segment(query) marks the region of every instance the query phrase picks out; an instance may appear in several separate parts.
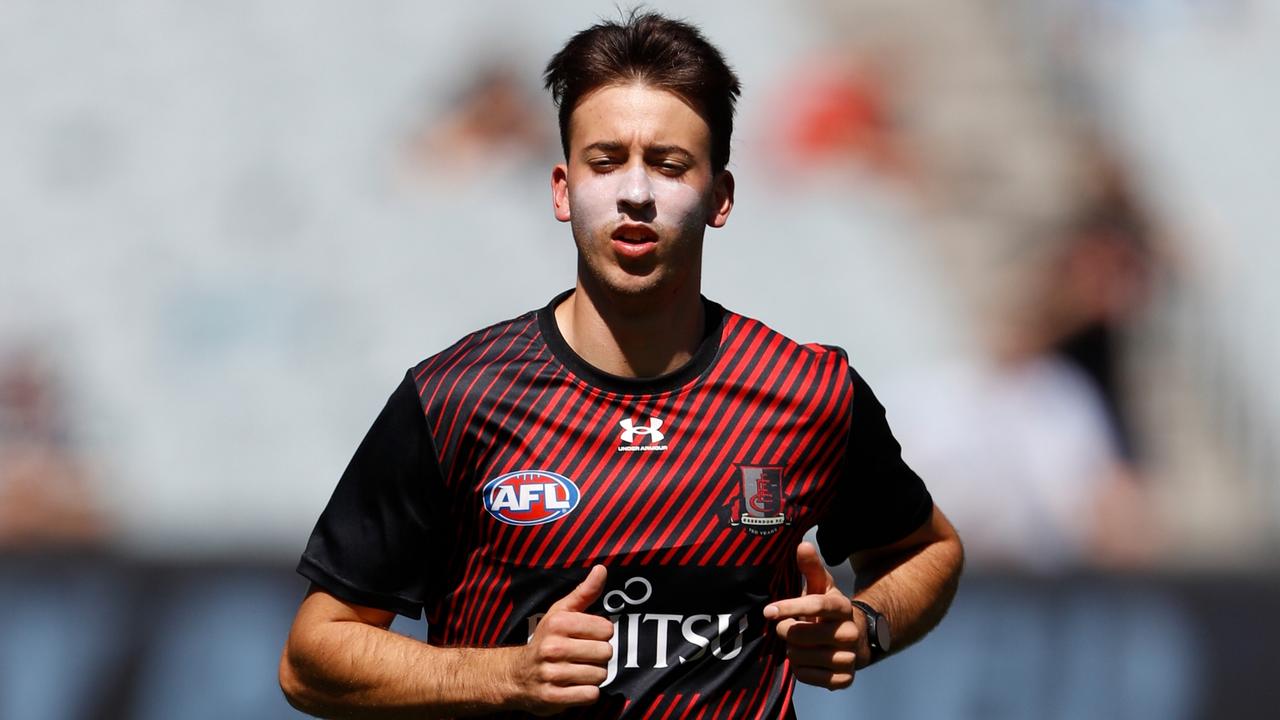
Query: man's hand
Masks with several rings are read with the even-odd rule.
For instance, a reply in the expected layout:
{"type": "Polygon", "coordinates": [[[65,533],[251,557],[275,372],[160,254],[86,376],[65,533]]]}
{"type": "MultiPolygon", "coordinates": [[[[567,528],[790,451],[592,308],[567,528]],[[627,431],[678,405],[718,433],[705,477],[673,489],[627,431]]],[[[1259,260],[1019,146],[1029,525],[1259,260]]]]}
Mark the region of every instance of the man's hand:
{"type": "Polygon", "coordinates": [[[607,677],[607,664],[614,653],[609,642],[613,635],[613,624],[605,618],[583,612],[602,594],[608,573],[603,565],[593,567],[586,579],[566,596],[552,605],[537,626],[529,642],[516,653],[511,671],[523,709],[541,715],[551,715],[572,706],[592,704],[599,698],[599,686],[607,677]]]}
{"type": "Polygon", "coordinates": [[[787,642],[787,652],[799,681],[832,690],[846,688],[852,684],[857,665],[864,665],[870,649],[863,638],[865,620],[853,607],[849,599],[836,585],[820,559],[817,550],[812,544],[805,542],[797,547],[797,561],[805,583],[804,596],[777,601],[765,607],[764,614],[767,619],[777,620],[776,633],[787,642]],[[857,664],[859,657],[865,660],[857,664]]]}

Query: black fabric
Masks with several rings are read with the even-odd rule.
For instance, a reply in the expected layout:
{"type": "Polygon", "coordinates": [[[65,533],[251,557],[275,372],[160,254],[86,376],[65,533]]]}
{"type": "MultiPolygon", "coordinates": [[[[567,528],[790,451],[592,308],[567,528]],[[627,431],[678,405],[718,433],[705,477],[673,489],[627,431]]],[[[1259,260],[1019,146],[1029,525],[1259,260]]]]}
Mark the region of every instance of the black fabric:
{"type": "Polygon", "coordinates": [[[852,419],[842,478],[836,497],[816,532],[819,547],[828,565],[837,565],[846,561],[853,553],[890,544],[904,538],[923,525],[932,516],[933,500],[922,480],[902,459],[900,445],[890,430],[884,408],[863,378],[850,366],[850,374],[854,386],[851,411],[852,419]]]}
{"type": "Polygon", "coordinates": [[[443,482],[413,378],[407,372],[357,449],[317,523],[298,566],[298,572],[337,597],[353,603],[392,611],[416,619],[436,588],[432,583],[438,576],[438,551],[447,535],[443,482]]]}

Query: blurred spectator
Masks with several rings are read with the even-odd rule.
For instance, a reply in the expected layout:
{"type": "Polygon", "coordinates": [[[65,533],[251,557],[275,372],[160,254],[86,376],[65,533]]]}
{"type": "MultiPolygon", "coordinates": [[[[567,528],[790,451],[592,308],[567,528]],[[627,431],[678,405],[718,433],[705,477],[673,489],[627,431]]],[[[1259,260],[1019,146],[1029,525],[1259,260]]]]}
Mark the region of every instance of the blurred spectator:
{"type": "Polygon", "coordinates": [[[844,49],[812,58],[796,67],[789,75],[780,94],[773,104],[775,115],[769,141],[775,163],[780,170],[802,176],[826,170],[857,170],[885,179],[900,179],[908,173],[907,162],[898,137],[891,96],[893,85],[878,64],[844,49]]]}
{"type": "Polygon", "coordinates": [[[1141,483],[1125,408],[1116,337],[1122,325],[1142,304],[1147,272],[1147,226],[1116,166],[1095,152],[1097,164],[1088,170],[1094,181],[1077,217],[1052,236],[1048,261],[1036,271],[1034,260],[1022,269],[1034,278],[1021,306],[1009,309],[976,361],[955,363],[917,378],[892,407],[901,414],[891,418],[900,433],[907,458],[925,478],[958,527],[973,563],[1039,571],[1056,571],[1084,565],[1131,566],[1150,562],[1164,542],[1149,498],[1141,483]]]}
{"type": "Polygon", "coordinates": [[[1065,570],[1096,561],[1133,563],[1146,557],[1155,535],[1144,535],[1147,523],[1134,521],[1142,510],[1127,468],[1111,436],[1102,403],[1087,379],[1073,366],[1043,353],[1018,356],[988,357],[967,365],[958,363],[915,378],[895,396],[890,420],[904,447],[904,457],[921,474],[964,538],[968,557],[973,565],[1045,572],[1065,570]]]}
{"type": "Polygon", "coordinates": [[[1089,154],[1092,161],[1086,169],[1089,185],[1086,199],[1075,220],[1066,227],[1062,253],[1048,285],[1048,325],[1059,335],[1052,350],[1081,369],[1095,385],[1102,398],[1115,439],[1123,455],[1132,461],[1137,457],[1126,398],[1121,386],[1119,334],[1142,306],[1148,294],[1151,266],[1151,224],[1134,196],[1134,191],[1118,161],[1098,144],[1091,144],[1089,154]]]}
{"type": "Polygon", "coordinates": [[[492,173],[544,160],[555,147],[553,135],[546,120],[550,112],[543,98],[533,93],[522,80],[523,74],[507,63],[492,63],[476,72],[457,96],[436,105],[449,109],[443,117],[428,119],[413,133],[408,145],[405,172],[411,179],[428,178],[452,178],[477,172],[492,173]]]}
{"type": "Polygon", "coordinates": [[[103,539],[106,528],[87,486],[85,473],[75,454],[55,385],[55,378],[47,365],[35,352],[18,350],[0,359],[0,546],[19,548],[47,546],[83,546],[103,539]]]}

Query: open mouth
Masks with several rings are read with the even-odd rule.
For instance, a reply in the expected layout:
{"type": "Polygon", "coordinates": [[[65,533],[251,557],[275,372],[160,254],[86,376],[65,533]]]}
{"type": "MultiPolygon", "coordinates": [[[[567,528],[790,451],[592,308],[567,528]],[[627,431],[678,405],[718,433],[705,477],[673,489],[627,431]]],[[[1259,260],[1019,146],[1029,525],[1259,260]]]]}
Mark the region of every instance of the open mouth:
{"type": "Polygon", "coordinates": [[[624,224],[615,229],[611,236],[614,251],[619,258],[631,261],[641,260],[652,254],[657,247],[658,235],[652,228],[646,225],[632,224],[624,224]]]}
{"type": "Polygon", "coordinates": [[[628,244],[639,244],[652,243],[656,242],[658,238],[657,234],[653,229],[646,225],[638,225],[626,224],[618,227],[611,236],[613,240],[628,244]]]}

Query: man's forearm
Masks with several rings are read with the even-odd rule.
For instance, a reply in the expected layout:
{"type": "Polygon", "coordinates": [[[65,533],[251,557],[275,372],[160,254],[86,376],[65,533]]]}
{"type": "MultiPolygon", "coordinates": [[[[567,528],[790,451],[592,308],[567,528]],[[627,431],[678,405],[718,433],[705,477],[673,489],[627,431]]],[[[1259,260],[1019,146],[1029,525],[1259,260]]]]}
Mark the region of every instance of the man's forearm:
{"type": "Polygon", "coordinates": [[[888,617],[892,632],[892,649],[897,652],[924,637],[944,616],[956,592],[963,563],[963,550],[959,539],[941,512],[935,511],[921,541],[885,552],[865,555],[853,559],[855,574],[855,598],[866,602],[888,617]]]}
{"type": "Polygon", "coordinates": [[[281,662],[281,686],[292,705],[305,713],[332,718],[410,718],[462,717],[512,708],[517,692],[506,671],[515,648],[472,649],[436,647],[381,628],[356,621],[331,622],[290,639],[281,662]]]}

